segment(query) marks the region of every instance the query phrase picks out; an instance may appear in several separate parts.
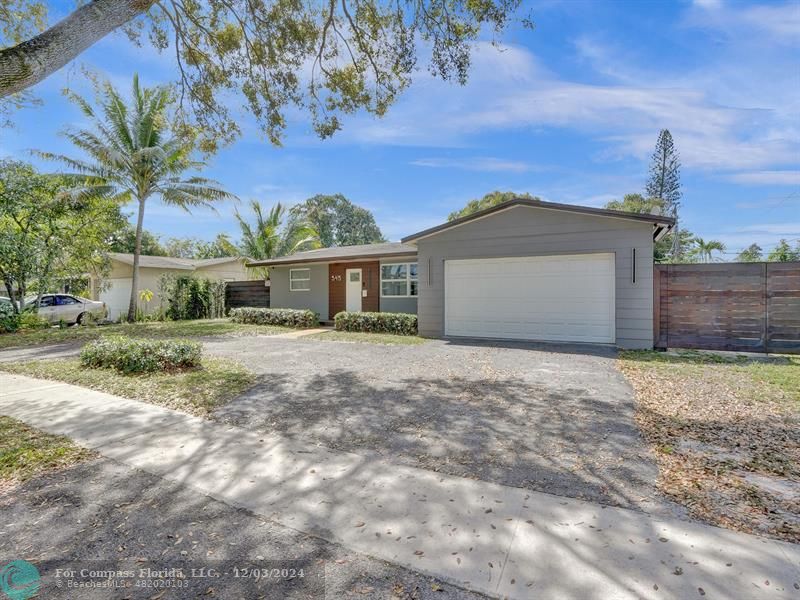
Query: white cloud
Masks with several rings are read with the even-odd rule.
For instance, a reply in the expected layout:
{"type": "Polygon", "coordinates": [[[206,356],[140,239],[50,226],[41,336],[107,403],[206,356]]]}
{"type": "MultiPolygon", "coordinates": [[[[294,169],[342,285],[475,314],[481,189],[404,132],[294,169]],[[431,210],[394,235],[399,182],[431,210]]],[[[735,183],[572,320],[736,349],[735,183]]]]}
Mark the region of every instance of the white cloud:
{"type": "Polygon", "coordinates": [[[794,192],[787,195],[775,196],[768,197],[755,200],[742,201],[736,203],[736,208],[741,209],[755,209],[759,210],[770,209],[781,207],[790,207],[800,203],[800,192],[794,192]]]}
{"type": "Polygon", "coordinates": [[[761,185],[800,185],[800,171],[796,170],[762,170],[764,171],[745,172],[732,175],[730,179],[738,183],[761,185]]]}
{"type": "Polygon", "coordinates": [[[426,158],[414,160],[409,163],[415,166],[430,168],[458,169],[471,171],[488,172],[503,172],[522,173],[537,170],[541,170],[541,167],[528,163],[520,161],[506,160],[493,157],[477,157],[473,158],[449,159],[451,158],[426,158]]]}
{"type": "Polygon", "coordinates": [[[735,232],[744,233],[748,233],[769,234],[790,237],[800,237],[800,222],[787,222],[785,223],[765,223],[749,225],[737,228],[735,232]]]}
{"type": "Polygon", "coordinates": [[[745,7],[727,5],[718,0],[694,1],[692,9],[687,16],[687,24],[716,30],[729,36],[734,36],[751,31],[772,36],[772,40],[795,45],[800,39],[800,5],[795,1],[747,6],[745,7]]]}
{"type": "Polygon", "coordinates": [[[469,145],[472,136],[486,131],[534,129],[548,127],[576,130],[607,142],[610,156],[647,159],[659,129],[669,128],[675,138],[686,168],[755,171],[796,163],[800,147],[796,133],[800,90],[790,82],[778,85],[771,68],[766,70],[771,81],[759,86],[759,65],[738,65],[736,70],[717,72],[713,60],[697,72],[659,75],[660,85],[654,85],[650,77],[627,65],[614,53],[606,52],[586,38],[579,43],[585,56],[591,56],[594,70],[614,73],[615,81],[603,84],[563,80],[542,66],[532,53],[517,46],[500,53],[488,43],[476,46],[470,80],[464,88],[447,84],[424,74],[384,119],[359,118],[345,129],[343,137],[366,143],[453,147],[469,145]],[[739,90],[736,104],[723,104],[730,88],[739,90]],[[751,80],[745,90],[738,82],[744,71],[751,80]],[[604,60],[615,63],[607,68],[601,67],[604,60]],[[769,95],[760,90],[770,88],[769,95]]]}

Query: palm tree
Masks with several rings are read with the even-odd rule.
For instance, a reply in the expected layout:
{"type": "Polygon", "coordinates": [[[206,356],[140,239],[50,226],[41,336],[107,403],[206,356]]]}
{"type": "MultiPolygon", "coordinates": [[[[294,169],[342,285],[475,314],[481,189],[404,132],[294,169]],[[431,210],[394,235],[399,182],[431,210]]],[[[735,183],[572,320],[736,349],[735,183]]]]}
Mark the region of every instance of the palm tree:
{"type": "Polygon", "coordinates": [[[134,321],[138,297],[139,265],[145,207],[149,199],[158,198],[165,204],[177,206],[189,212],[190,207],[211,206],[211,202],[236,198],[222,189],[217,182],[201,177],[181,178],[184,172],[202,167],[203,163],[192,159],[194,141],[176,136],[169,126],[167,113],[172,101],[171,91],[166,87],[144,88],[139,85],[138,75],[134,75],[131,98],[129,103],[107,82],[101,86],[97,109],[80,96],[72,95],[72,99],[92,122],[93,128],[67,132],[66,137],[88,156],[87,160],[49,153],[39,153],[43,157],[61,162],[89,178],[89,184],[103,190],[135,200],[138,204],[131,293],[127,320],[134,321]]]}
{"type": "Polygon", "coordinates": [[[692,250],[692,254],[698,256],[701,262],[708,263],[714,261],[713,251],[724,252],[726,248],[722,242],[715,240],[706,241],[702,238],[696,236],[693,240],[694,247],[692,250]]]}
{"type": "MultiPolygon", "coordinates": [[[[242,235],[240,246],[243,254],[257,260],[264,260],[288,255],[301,251],[320,247],[319,236],[315,229],[305,221],[290,219],[285,223],[287,212],[284,206],[278,203],[270,209],[268,214],[264,217],[264,210],[258,201],[252,200],[250,205],[255,217],[255,224],[251,225],[249,221],[236,210],[235,215],[240,227],[242,235]]],[[[268,269],[260,270],[264,277],[268,277],[268,269]]]]}

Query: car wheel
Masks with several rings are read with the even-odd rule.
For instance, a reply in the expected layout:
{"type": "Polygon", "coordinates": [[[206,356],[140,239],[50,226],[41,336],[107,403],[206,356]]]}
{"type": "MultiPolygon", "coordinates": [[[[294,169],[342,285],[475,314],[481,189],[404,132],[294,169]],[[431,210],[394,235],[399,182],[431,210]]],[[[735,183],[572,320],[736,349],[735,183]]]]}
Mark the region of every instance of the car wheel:
{"type": "Polygon", "coordinates": [[[86,317],[86,313],[84,312],[79,315],[76,320],[76,324],[81,325],[83,325],[86,317]]]}

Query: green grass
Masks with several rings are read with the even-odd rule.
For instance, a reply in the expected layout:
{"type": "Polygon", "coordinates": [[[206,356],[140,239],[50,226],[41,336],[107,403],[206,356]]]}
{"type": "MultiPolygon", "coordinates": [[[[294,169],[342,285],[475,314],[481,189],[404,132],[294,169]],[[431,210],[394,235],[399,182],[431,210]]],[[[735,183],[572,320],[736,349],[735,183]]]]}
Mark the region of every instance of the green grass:
{"type": "MultiPolygon", "coordinates": [[[[651,351],[625,351],[620,353],[621,359],[649,365],[660,370],[666,370],[688,376],[701,373],[707,368],[711,366],[726,379],[734,383],[743,379],[756,384],[762,383],[779,388],[800,405],[800,356],[767,357],[754,359],[750,357],[739,355],[730,356],[696,351],[686,351],[675,354],[651,351]]],[[[764,393],[768,394],[770,390],[766,389],[764,393]]]]}
{"type": "Polygon", "coordinates": [[[81,366],[78,359],[59,359],[5,363],[0,363],[0,370],[38,378],[61,381],[163,406],[206,417],[213,409],[226,403],[254,384],[257,377],[242,366],[230,360],[203,358],[203,367],[179,372],[125,375],[111,369],[90,368],[81,366]]]}
{"type": "Polygon", "coordinates": [[[344,331],[332,331],[305,336],[301,339],[308,340],[315,340],[349,342],[381,344],[398,345],[416,345],[423,344],[428,340],[415,336],[408,336],[380,333],[342,332],[344,331]]]}
{"type": "Polygon", "coordinates": [[[23,482],[35,476],[71,465],[94,456],[93,452],[75,445],[67,437],[48,434],[9,417],[0,416],[0,483],[23,482]]]}
{"type": "Polygon", "coordinates": [[[64,328],[53,328],[34,330],[25,330],[0,335],[0,349],[25,346],[55,344],[73,341],[87,341],[107,335],[121,334],[133,337],[189,337],[231,335],[273,335],[295,330],[289,328],[274,326],[264,326],[234,323],[227,319],[207,320],[148,322],[90,326],[76,326],[64,328]]]}

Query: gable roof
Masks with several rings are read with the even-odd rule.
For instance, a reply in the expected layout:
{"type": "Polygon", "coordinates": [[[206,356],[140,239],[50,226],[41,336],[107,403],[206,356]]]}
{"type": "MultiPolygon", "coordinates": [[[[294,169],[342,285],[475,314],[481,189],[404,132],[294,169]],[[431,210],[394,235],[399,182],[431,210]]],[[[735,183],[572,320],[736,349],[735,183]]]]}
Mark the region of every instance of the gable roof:
{"type": "Polygon", "coordinates": [[[519,198],[500,203],[494,206],[419,232],[403,238],[402,242],[406,244],[413,243],[421,239],[490,215],[519,206],[561,211],[587,215],[607,217],[652,223],[654,227],[653,236],[657,240],[676,224],[673,218],[660,215],[636,213],[548,202],[519,198]]]}
{"type": "Polygon", "coordinates": [[[416,247],[398,242],[381,243],[324,248],[300,252],[290,255],[273,259],[251,261],[247,263],[247,267],[268,266],[274,266],[290,264],[322,262],[329,262],[339,260],[374,259],[384,257],[416,256],[417,252],[416,247]]]}
{"type": "MultiPolygon", "coordinates": [[[[139,266],[146,268],[154,268],[188,270],[191,271],[208,266],[247,259],[246,257],[228,257],[209,259],[190,259],[170,257],[145,255],[140,255],[139,260],[139,266]]],[[[133,265],[133,254],[123,253],[109,253],[109,257],[113,260],[129,265],[133,265]]]]}

